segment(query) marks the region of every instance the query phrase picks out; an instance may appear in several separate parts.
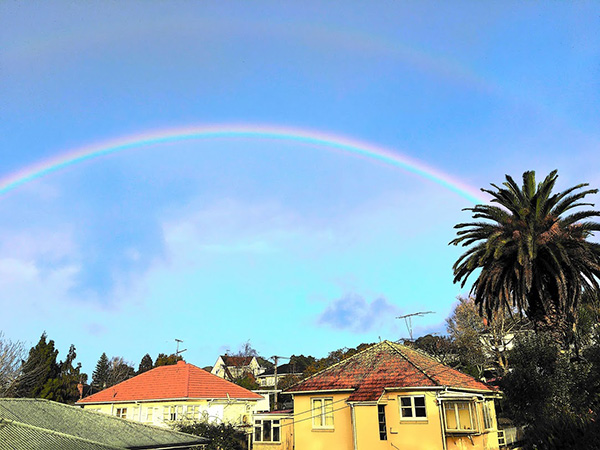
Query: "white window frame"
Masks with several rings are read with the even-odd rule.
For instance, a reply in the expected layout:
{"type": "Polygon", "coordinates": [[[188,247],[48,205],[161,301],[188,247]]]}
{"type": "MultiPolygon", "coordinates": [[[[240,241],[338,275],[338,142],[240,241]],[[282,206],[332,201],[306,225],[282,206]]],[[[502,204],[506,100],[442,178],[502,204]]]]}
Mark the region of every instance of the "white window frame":
{"type": "Polygon", "coordinates": [[[146,410],[146,422],[153,422],[153,407],[148,407],[146,410]]]}
{"type": "Polygon", "coordinates": [[[253,435],[255,442],[281,443],[281,423],[280,419],[255,419],[254,430],[253,435]],[[265,422],[270,422],[270,426],[268,439],[264,439],[265,428],[264,426],[265,422]],[[274,430],[277,429],[279,438],[278,440],[273,440],[274,430]],[[257,430],[259,430],[258,439],[257,438],[257,430]]]}
{"type": "Polygon", "coordinates": [[[458,433],[477,433],[478,431],[476,416],[476,409],[474,401],[466,400],[452,400],[443,402],[444,424],[446,431],[458,433]],[[460,405],[466,406],[469,412],[470,424],[470,428],[461,428],[460,416],[458,410],[460,405]],[[448,425],[447,414],[448,414],[447,410],[454,412],[455,421],[457,428],[449,428],[448,425]],[[451,404],[454,408],[448,408],[451,404]]]}
{"type": "Polygon", "coordinates": [[[482,409],[483,421],[483,428],[486,430],[491,430],[495,429],[492,411],[491,405],[493,401],[486,401],[484,400],[481,404],[482,409]]]}
{"type": "Polygon", "coordinates": [[[125,408],[117,408],[116,411],[115,416],[123,419],[127,418],[127,407],[123,407],[125,408]]]}
{"type": "Polygon", "coordinates": [[[427,413],[426,400],[425,395],[411,395],[409,396],[399,396],[398,401],[400,412],[400,421],[428,421],[427,413]],[[411,416],[404,416],[404,408],[408,408],[410,406],[411,416]],[[416,405],[414,400],[418,398],[423,399],[423,405],[416,405]],[[417,410],[423,410],[425,414],[424,416],[417,416],[417,410]],[[403,399],[410,399],[410,405],[404,405],[403,404],[403,399]]]}
{"type": "Polygon", "coordinates": [[[311,398],[312,424],[313,429],[334,429],[333,398],[331,397],[320,397],[318,398],[311,398]],[[331,424],[327,426],[327,419],[328,415],[331,419],[331,424]],[[320,424],[317,423],[317,418],[320,418],[320,424]],[[316,402],[320,402],[320,406],[315,405],[316,402]],[[330,407],[328,410],[328,406],[330,407]]]}

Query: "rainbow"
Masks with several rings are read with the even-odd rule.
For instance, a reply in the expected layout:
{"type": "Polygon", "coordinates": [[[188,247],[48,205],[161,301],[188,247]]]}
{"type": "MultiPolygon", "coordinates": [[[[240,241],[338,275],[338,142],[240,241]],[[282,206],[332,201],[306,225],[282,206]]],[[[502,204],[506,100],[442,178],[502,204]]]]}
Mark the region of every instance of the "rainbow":
{"type": "Polygon", "coordinates": [[[250,125],[221,124],[217,125],[194,126],[151,131],[139,134],[117,138],[78,148],[32,165],[0,179],[0,195],[5,194],[27,183],[81,162],[119,152],[159,144],[185,141],[230,138],[264,139],[297,142],[303,144],[312,145],[381,162],[388,165],[398,167],[442,186],[474,203],[484,203],[488,200],[480,191],[422,162],[391,150],[368,142],[314,130],[268,125],[250,125]]]}

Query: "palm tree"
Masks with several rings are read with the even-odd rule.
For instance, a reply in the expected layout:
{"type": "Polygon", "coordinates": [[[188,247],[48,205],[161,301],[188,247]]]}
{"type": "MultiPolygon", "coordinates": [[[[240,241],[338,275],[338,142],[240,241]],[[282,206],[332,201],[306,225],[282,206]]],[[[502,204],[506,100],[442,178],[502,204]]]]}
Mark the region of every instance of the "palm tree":
{"type": "Polygon", "coordinates": [[[491,184],[495,190],[481,189],[493,197],[492,201],[500,205],[479,205],[465,210],[472,211],[475,222],[456,224],[457,237],[449,243],[470,248],[454,263],[454,282],[460,282],[463,288],[472,272],[482,269],[470,290],[481,313],[491,319],[495,311],[516,311],[527,316],[533,323],[536,331],[551,331],[566,348],[573,337],[577,306],[585,289],[598,293],[600,274],[600,244],[588,241],[595,231],[600,230],[600,224],[589,219],[600,215],[596,210],[572,209],[594,204],[580,202],[586,195],[598,193],[597,189],[583,189],[589,184],[580,184],[559,193],[552,193],[558,174],[554,170],[536,187],[534,170],[523,173],[523,186],[519,187],[508,174],[502,188],[491,184]]]}

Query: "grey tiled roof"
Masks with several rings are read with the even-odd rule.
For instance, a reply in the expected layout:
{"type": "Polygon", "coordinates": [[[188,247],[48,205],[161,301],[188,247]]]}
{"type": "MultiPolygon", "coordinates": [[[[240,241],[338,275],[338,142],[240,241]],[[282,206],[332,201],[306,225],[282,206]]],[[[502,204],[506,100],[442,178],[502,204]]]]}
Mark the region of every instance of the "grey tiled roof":
{"type": "Polygon", "coordinates": [[[16,442],[20,439],[25,443],[21,446],[7,447],[22,450],[59,448],[72,449],[134,449],[174,447],[184,448],[207,442],[206,439],[170,430],[143,424],[42,399],[0,399],[0,419],[4,419],[0,425],[0,442],[16,442]],[[60,444],[51,444],[55,441],[60,441],[60,444]],[[35,446],[37,441],[41,445],[35,446]]]}
{"type": "Polygon", "coordinates": [[[73,450],[122,450],[122,447],[117,447],[86,440],[44,429],[20,423],[5,419],[0,419],[0,445],[3,450],[35,450],[50,449],[73,450]]]}

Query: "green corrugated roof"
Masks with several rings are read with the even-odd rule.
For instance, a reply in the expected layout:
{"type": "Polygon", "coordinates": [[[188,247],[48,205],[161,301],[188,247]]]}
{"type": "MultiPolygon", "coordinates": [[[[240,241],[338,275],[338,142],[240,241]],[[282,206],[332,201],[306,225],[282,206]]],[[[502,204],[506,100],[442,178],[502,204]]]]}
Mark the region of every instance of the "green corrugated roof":
{"type": "MultiPolygon", "coordinates": [[[[32,442],[56,439],[64,440],[65,446],[56,444],[8,447],[18,449],[74,448],[97,449],[136,449],[186,446],[191,446],[206,443],[206,439],[170,430],[143,424],[42,399],[0,399],[0,419],[5,419],[0,430],[0,442],[5,442],[2,432],[15,438],[15,443],[19,436],[33,435],[32,442]],[[71,442],[86,442],[82,446],[69,446],[71,442]]],[[[6,442],[12,442],[9,438],[6,442]]]]}
{"type": "Polygon", "coordinates": [[[44,429],[39,428],[5,419],[0,419],[0,445],[3,450],[35,450],[50,449],[73,450],[123,450],[123,447],[110,446],[99,443],[86,440],[44,429]]]}

